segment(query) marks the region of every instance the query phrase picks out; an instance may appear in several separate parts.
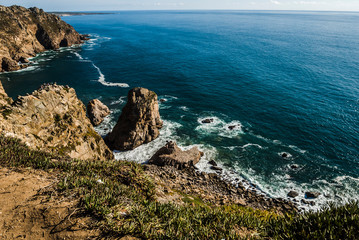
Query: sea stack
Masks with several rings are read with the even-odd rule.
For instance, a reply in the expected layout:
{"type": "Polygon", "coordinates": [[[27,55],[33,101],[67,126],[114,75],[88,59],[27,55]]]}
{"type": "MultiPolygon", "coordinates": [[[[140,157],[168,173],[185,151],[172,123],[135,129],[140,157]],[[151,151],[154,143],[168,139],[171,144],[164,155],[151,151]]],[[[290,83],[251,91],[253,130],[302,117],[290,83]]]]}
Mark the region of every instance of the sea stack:
{"type": "Polygon", "coordinates": [[[129,91],[127,104],[124,107],[116,125],[112,131],[106,136],[105,141],[111,150],[119,150],[123,151],[127,150],[131,150],[141,145],[152,141],[159,136],[159,129],[162,128],[163,122],[160,117],[159,111],[158,98],[156,93],[147,89],[138,87],[129,91]]]}
{"type": "Polygon", "coordinates": [[[103,122],[104,118],[110,114],[110,111],[108,107],[99,100],[98,99],[94,99],[90,101],[87,106],[87,113],[89,118],[91,122],[94,126],[97,126],[103,122]]]}

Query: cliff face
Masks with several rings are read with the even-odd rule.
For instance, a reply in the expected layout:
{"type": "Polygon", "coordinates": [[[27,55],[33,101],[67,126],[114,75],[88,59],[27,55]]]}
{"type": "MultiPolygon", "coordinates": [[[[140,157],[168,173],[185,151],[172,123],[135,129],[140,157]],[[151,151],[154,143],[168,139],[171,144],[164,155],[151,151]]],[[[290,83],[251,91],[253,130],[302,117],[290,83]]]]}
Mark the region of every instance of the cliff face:
{"type": "Polygon", "coordinates": [[[6,136],[12,136],[20,139],[26,143],[29,147],[81,159],[91,159],[100,160],[113,158],[112,152],[108,148],[101,137],[95,131],[90,121],[86,116],[85,107],[77,97],[74,89],[68,87],[55,85],[45,85],[28,96],[19,97],[15,102],[11,103],[12,100],[8,98],[0,83],[0,132],[6,136]]]}
{"type": "Polygon", "coordinates": [[[5,7],[0,5],[0,72],[17,70],[26,67],[26,65],[18,64],[19,62],[23,63],[27,63],[27,58],[35,56],[38,53],[46,50],[50,50],[82,43],[85,37],[76,32],[73,27],[61,20],[59,17],[52,14],[46,13],[42,10],[37,8],[26,8],[18,6],[5,7]]]}
{"type": "Polygon", "coordinates": [[[0,83],[0,108],[1,108],[10,104],[14,101],[10,98],[8,96],[3,88],[1,81],[0,83]]]}

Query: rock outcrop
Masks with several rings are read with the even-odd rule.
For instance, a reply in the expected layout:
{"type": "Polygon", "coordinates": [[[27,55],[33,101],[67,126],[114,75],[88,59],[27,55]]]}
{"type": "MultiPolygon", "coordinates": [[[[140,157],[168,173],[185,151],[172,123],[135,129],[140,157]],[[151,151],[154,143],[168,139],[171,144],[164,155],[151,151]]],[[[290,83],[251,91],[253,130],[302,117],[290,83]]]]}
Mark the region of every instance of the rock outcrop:
{"type": "Polygon", "coordinates": [[[295,191],[291,191],[286,195],[289,197],[294,198],[300,195],[299,194],[299,193],[295,191]]]}
{"type": "Polygon", "coordinates": [[[61,20],[58,16],[44,12],[42,9],[34,8],[26,8],[18,6],[5,7],[0,5],[0,72],[17,70],[26,67],[27,58],[34,57],[37,53],[49,50],[57,49],[60,47],[65,47],[81,43],[86,39],[86,37],[76,32],[73,27],[61,20]]]}
{"type": "Polygon", "coordinates": [[[321,194],[322,193],[316,192],[305,192],[305,198],[318,198],[321,194]]]}
{"type": "Polygon", "coordinates": [[[14,101],[10,98],[9,98],[4,89],[1,82],[0,83],[0,107],[6,106],[12,103],[14,101]]]}
{"type": "Polygon", "coordinates": [[[185,151],[183,151],[178,147],[176,143],[171,141],[172,142],[169,142],[163,147],[156,152],[148,162],[149,164],[153,164],[159,166],[163,166],[167,165],[172,166],[180,170],[186,168],[191,167],[198,163],[200,159],[203,155],[203,153],[198,150],[197,147],[194,147],[189,150],[185,151]]]}
{"type": "Polygon", "coordinates": [[[108,107],[99,100],[98,99],[94,99],[90,101],[87,106],[87,113],[91,122],[94,126],[96,126],[103,122],[104,118],[110,114],[110,111],[108,107]]]}
{"type": "Polygon", "coordinates": [[[117,123],[112,132],[107,135],[105,139],[106,142],[111,149],[120,150],[131,150],[145,143],[151,142],[159,136],[159,129],[162,128],[163,123],[160,118],[158,102],[156,93],[144,88],[134,88],[128,92],[128,99],[127,103],[123,109],[117,123]]]}
{"type": "Polygon", "coordinates": [[[92,159],[96,160],[113,159],[113,155],[106,145],[101,137],[95,131],[86,114],[84,105],[77,97],[74,89],[66,86],[55,85],[43,85],[40,89],[35,91],[30,95],[20,97],[14,102],[9,101],[1,85],[0,94],[0,102],[7,104],[0,106],[0,133],[6,136],[11,136],[20,139],[30,147],[35,149],[39,149],[58,154],[80,159],[92,159]]]}

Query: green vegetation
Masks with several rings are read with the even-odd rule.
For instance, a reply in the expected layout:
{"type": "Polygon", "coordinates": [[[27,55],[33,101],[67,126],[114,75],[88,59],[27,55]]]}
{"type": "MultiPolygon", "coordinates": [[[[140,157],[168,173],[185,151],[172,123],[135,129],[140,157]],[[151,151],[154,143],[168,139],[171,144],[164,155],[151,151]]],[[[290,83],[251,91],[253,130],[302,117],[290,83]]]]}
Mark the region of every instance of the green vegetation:
{"type": "Polygon", "coordinates": [[[30,149],[18,140],[0,136],[0,166],[9,167],[28,167],[36,169],[40,169],[58,174],[60,180],[56,189],[63,196],[77,196],[80,201],[79,206],[90,215],[102,220],[100,226],[105,231],[116,236],[122,236],[129,235],[145,239],[244,239],[248,238],[257,239],[359,239],[359,204],[354,202],[341,206],[329,206],[318,213],[292,214],[281,215],[271,211],[255,210],[250,208],[235,206],[211,206],[192,196],[184,195],[184,205],[180,206],[158,203],[155,197],[155,186],[151,179],[144,173],[140,165],[133,163],[121,161],[81,161],[30,149]]]}
{"type": "Polygon", "coordinates": [[[331,204],[320,211],[315,213],[311,212],[300,215],[294,217],[289,215],[276,222],[269,230],[271,236],[274,236],[279,239],[359,239],[359,207],[358,202],[351,202],[341,206],[331,204]]]}

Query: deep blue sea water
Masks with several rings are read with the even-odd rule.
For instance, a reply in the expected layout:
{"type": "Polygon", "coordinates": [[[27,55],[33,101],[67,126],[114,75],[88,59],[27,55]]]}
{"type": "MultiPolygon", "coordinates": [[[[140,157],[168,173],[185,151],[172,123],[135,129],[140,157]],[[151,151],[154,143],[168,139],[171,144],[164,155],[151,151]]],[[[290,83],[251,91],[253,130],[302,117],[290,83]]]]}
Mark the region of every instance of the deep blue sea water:
{"type": "Polygon", "coordinates": [[[176,140],[184,149],[196,145],[206,153],[199,166],[202,170],[209,171],[207,160],[214,159],[225,169],[223,177],[244,179],[254,184],[268,195],[276,197],[285,197],[290,190],[298,191],[300,195],[297,199],[302,199],[306,190],[314,190],[322,193],[317,202],[359,199],[359,13],[317,12],[203,11],[129,11],[106,15],[72,16],[62,18],[82,33],[91,34],[91,40],[84,45],[41,54],[33,60],[34,66],[24,71],[1,74],[0,79],[11,97],[36,90],[43,82],[55,82],[69,85],[75,88],[79,97],[85,103],[94,98],[99,98],[114,112],[97,130],[104,136],[115,123],[125,103],[128,89],[138,86],[149,88],[168,101],[160,104],[160,113],[165,122],[160,138],[133,151],[116,154],[117,158],[144,162],[168,140],[176,140]],[[201,124],[204,118],[213,118],[214,122],[210,124],[201,124]],[[283,152],[289,153],[289,157],[281,158],[283,152]],[[292,169],[291,165],[297,165],[298,169],[292,169]],[[237,126],[232,131],[228,126],[237,126]]]}

